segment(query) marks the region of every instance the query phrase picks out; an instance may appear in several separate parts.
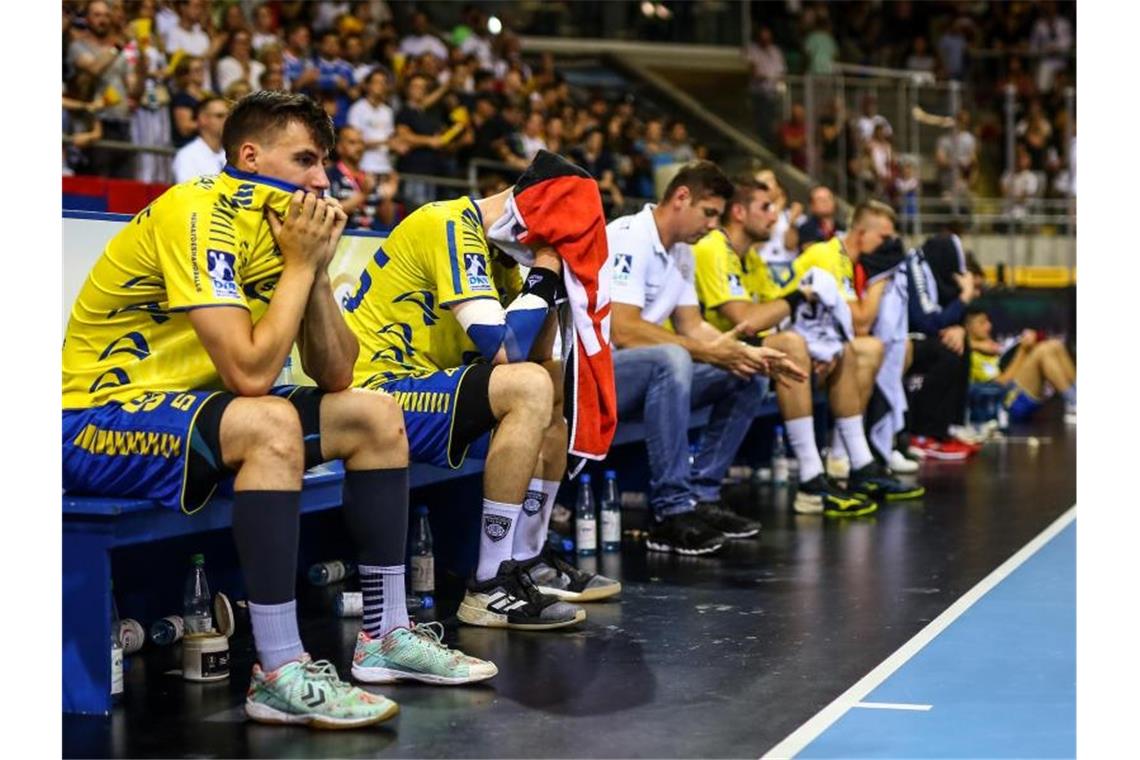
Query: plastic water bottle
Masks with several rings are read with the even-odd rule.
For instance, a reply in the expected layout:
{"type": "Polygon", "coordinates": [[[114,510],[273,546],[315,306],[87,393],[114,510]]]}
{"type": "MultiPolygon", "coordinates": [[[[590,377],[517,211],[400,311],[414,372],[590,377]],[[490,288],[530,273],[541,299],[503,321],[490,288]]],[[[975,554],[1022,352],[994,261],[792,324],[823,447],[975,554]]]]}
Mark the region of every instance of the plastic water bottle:
{"type": "Polygon", "coordinates": [[[293,362],[291,352],[286,358],[276,381],[275,385],[294,385],[293,362]]]}
{"type": "Polygon", "coordinates": [[[411,572],[410,576],[412,596],[420,600],[423,609],[431,609],[434,605],[434,568],[433,541],[428,518],[428,508],[422,505],[416,508],[417,519],[412,539],[411,558],[411,572]]]}
{"type": "Polygon", "coordinates": [[[621,520],[620,501],[616,479],[616,472],[608,469],[605,473],[605,485],[600,508],[602,527],[602,551],[608,553],[621,551],[621,520]]]}
{"type": "Polygon", "coordinates": [[[110,692],[113,699],[120,699],[124,689],[123,666],[123,650],[117,634],[119,626],[119,617],[115,600],[113,594],[113,584],[112,587],[112,601],[110,635],[111,659],[111,679],[110,692]]]}
{"type": "Polygon", "coordinates": [[[171,615],[153,622],[149,631],[150,640],[157,646],[168,646],[182,639],[184,629],[184,621],[179,615],[171,615]]]}
{"type": "Polygon", "coordinates": [[[211,598],[204,568],[204,554],[194,554],[192,558],[192,567],[186,582],[184,594],[183,620],[186,634],[205,633],[210,633],[213,629],[211,605],[211,598]]]}
{"type": "Polygon", "coordinates": [[[355,564],[349,561],[333,560],[314,564],[310,567],[307,575],[311,584],[317,586],[326,586],[340,581],[354,574],[356,570],[355,564]]]}
{"type": "Polygon", "coordinates": [[[772,481],[776,484],[787,484],[789,480],[789,466],[784,437],[784,430],[783,426],[776,426],[775,431],[775,436],[772,451],[772,481]]]}
{"type": "Polygon", "coordinates": [[[590,476],[584,473],[580,478],[575,514],[576,534],[576,549],[578,557],[586,557],[595,556],[597,552],[597,521],[590,476]]]}

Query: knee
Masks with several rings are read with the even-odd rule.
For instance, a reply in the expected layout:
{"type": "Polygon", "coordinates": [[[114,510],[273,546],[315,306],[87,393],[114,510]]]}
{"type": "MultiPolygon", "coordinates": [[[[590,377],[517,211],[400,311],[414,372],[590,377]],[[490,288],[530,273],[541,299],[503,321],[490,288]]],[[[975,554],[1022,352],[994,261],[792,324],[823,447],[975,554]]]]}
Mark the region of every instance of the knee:
{"type": "Polygon", "coordinates": [[[401,407],[394,397],[384,392],[361,389],[353,389],[348,391],[351,407],[350,419],[356,424],[360,425],[369,445],[389,451],[400,449],[406,451],[408,447],[401,407]]]}
{"type": "Polygon", "coordinates": [[[763,341],[766,346],[783,352],[800,365],[805,367],[809,359],[809,354],[806,341],[800,334],[789,331],[785,331],[770,336],[763,341]]]}
{"type": "Polygon", "coordinates": [[[882,341],[877,338],[870,336],[864,336],[859,338],[853,345],[855,352],[865,363],[877,366],[883,361],[885,348],[882,341]]]}
{"type": "Polygon", "coordinates": [[[681,346],[673,344],[665,344],[656,347],[657,359],[655,368],[659,374],[665,378],[687,386],[691,383],[693,371],[693,359],[687,350],[681,346]]]}
{"type": "Polygon", "coordinates": [[[252,400],[255,405],[251,419],[256,420],[255,433],[249,438],[250,444],[247,451],[243,452],[242,460],[257,459],[274,462],[284,466],[295,467],[298,471],[303,468],[304,454],[300,419],[293,405],[285,399],[272,396],[252,400]]]}
{"type": "Polygon", "coordinates": [[[505,396],[507,410],[524,412],[535,415],[536,419],[549,421],[554,400],[554,385],[550,373],[540,365],[530,362],[496,366],[493,377],[497,379],[496,386],[501,389],[505,396]]]}
{"type": "Polygon", "coordinates": [[[1051,354],[1060,356],[1066,354],[1067,350],[1063,342],[1057,339],[1050,339],[1045,341],[1040,345],[1040,349],[1051,354]]]}

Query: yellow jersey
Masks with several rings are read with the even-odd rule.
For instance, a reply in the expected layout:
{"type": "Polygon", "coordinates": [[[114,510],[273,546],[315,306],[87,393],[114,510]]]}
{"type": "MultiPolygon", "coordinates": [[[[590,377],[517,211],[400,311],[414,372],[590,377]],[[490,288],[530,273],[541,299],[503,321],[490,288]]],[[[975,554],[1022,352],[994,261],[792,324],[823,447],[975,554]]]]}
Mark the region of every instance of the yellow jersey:
{"type": "Polygon", "coordinates": [[[465,198],[425,204],[401,221],[372,257],[361,274],[357,291],[342,300],[345,320],[359,341],[360,351],[354,370],[354,386],[373,388],[410,375],[420,376],[469,364],[481,355],[448,307],[471,299],[492,298],[501,301],[517,294],[522,287],[518,267],[504,268],[492,262],[480,211],[472,199],[465,198]]]}
{"type": "Polygon", "coordinates": [[[854,284],[854,267],[838,237],[834,237],[828,241],[816,243],[808,247],[791,262],[793,277],[784,287],[773,284],[765,266],[760,267],[771,284],[766,286],[767,294],[762,294],[762,301],[782,297],[798,289],[800,281],[805,273],[813,267],[819,267],[833,276],[840,290],[848,301],[857,300],[854,284]]]}
{"type": "Polygon", "coordinates": [[[1001,373],[1000,364],[1000,356],[995,354],[989,354],[973,349],[970,353],[970,383],[979,383],[995,381],[1001,373]]]}
{"type": "Polygon", "coordinates": [[[723,229],[717,229],[710,232],[692,247],[695,264],[695,286],[704,319],[723,333],[733,329],[733,323],[719,313],[718,307],[731,302],[742,302],[751,303],[757,300],[756,294],[747,287],[744,263],[741,258],[732,248],[727,235],[723,229]]]}
{"type": "Polygon", "coordinates": [[[254,323],[265,313],[282,269],[282,261],[263,213],[266,206],[284,215],[296,186],[227,166],[221,174],[197,178],[170,188],[139,213],[110,240],[88,276],[71,310],[63,346],[63,409],[75,409],[128,401],[143,391],[180,391],[223,388],[218,372],[191,325],[187,312],[195,308],[231,306],[247,309],[254,323]]]}

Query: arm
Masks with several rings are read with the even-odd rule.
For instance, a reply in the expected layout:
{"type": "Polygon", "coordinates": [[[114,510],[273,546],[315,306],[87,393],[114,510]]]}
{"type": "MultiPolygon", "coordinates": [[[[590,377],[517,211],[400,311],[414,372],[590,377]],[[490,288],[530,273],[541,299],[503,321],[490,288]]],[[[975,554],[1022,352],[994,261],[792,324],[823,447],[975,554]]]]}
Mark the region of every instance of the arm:
{"type": "Polygon", "coordinates": [[[848,303],[852,314],[853,324],[856,336],[868,336],[877,316],[879,304],[887,283],[887,278],[883,278],[866,289],[862,298],[848,303]]]}
{"type": "Polygon", "coordinates": [[[410,148],[423,147],[438,149],[440,146],[440,139],[436,136],[432,136],[418,135],[406,125],[399,123],[396,127],[396,136],[410,148]]]}
{"type": "Polygon", "coordinates": [[[736,339],[744,331],[739,327],[728,333],[720,333],[701,319],[698,307],[680,307],[672,314],[676,334],[642,319],[640,307],[630,304],[612,302],[612,319],[611,336],[613,344],[619,348],[632,348],[670,343],[682,346],[689,352],[693,359],[718,366],[743,376],[750,376],[760,370],[763,365],[744,350],[750,348],[736,339]],[[686,335],[681,326],[691,333],[686,335]],[[705,341],[712,337],[712,342],[705,341]]]}
{"type": "Polygon", "coordinates": [[[117,59],[122,51],[118,46],[95,53],[86,52],[79,54],[75,60],[76,67],[96,78],[100,77],[117,59]]]}
{"type": "Polygon", "coordinates": [[[193,109],[185,106],[175,106],[172,111],[174,118],[175,127],[181,137],[188,137],[197,133],[197,126],[193,114],[193,109]]]}
{"type": "Polygon", "coordinates": [[[793,307],[790,302],[799,291],[795,292],[784,298],[760,303],[755,303],[744,301],[733,301],[727,302],[717,307],[718,313],[736,325],[744,325],[744,334],[752,335],[775,326],[786,317],[790,316],[793,307]]]}
{"type": "Polygon", "coordinates": [[[191,309],[188,314],[191,323],[218,370],[226,389],[243,396],[264,396],[272,386],[295,340],[310,297],[318,266],[325,257],[322,241],[327,241],[337,217],[326,203],[315,196],[298,191],[294,194],[286,221],[278,226],[275,235],[284,260],[283,270],[267,310],[256,324],[252,324],[248,310],[232,307],[191,309]]]}
{"type": "MultiPolygon", "coordinates": [[[[304,371],[324,390],[333,392],[343,390],[351,386],[354,366],[359,352],[358,342],[344,320],[334,298],[326,266],[321,268],[315,277],[302,320],[297,342],[304,371]]],[[[337,225],[343,230],[343,221],[337,225]]]]}

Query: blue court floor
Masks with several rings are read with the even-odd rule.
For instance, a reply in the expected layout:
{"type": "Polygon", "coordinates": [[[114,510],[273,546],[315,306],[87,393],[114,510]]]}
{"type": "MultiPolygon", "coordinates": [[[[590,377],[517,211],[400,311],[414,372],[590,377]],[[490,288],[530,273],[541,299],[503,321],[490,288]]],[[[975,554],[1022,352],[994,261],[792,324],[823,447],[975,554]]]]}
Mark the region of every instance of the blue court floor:
{"type": "Polygon", "coordinates": [[[1076,527],[1074,519],[971,606],[938,635],[795,755],[804,758],[1041,758],[1076,756],[1076,601],[1075,597],[1076,527]]]}

